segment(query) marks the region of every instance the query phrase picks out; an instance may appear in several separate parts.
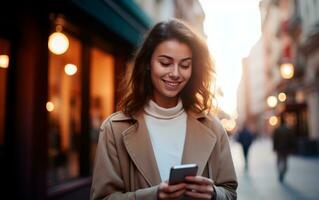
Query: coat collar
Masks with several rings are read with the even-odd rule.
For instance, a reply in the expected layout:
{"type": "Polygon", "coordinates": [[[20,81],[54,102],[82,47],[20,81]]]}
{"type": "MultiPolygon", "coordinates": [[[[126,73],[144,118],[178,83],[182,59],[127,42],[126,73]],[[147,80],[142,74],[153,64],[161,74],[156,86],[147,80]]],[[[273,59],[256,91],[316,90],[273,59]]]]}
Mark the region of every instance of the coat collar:
{"type": "Polygon", "coordinates": [[[198,166],[198,170],[197,174],[200,175],[202,174],[216,142],[216,136],[214,132],[201,122],[199,121],[207,117],[205,113],[199,113],[199,114],[188,112],[187,125],[186,137],[184,147],[182,160],[182,164],[196,163],[198,166]]]}
{"type": "MultiPolygon", "coordinates": [[[[125,146],[129,155],[139,171],[144,177],[150,186],[158,185],[161,181],[160,175],[150,139],[144,117],[143,112],[139,112],[131,117],[124,115],[119,115],[112,121],[136,121],[139,123],[134,123],[134,126],[130,126],[127,130],[122,133],[125,146]]],[[[202,174],[216,142],[216,137],[212,130],[199,121],[204,118],[207,117],[205,113],[196,113],[189,111],[187,119],[186,137],[184,147],[182,158],[182,164],[195,163],[198,165],[198,174],[202,174]]]]}
{"type": "MultiPolygon", "coordinates": [[[[132,160],[140,172],[144,177],[150,186],[158,185],[161,181],[160,175],[157,164],[154,154],[152,146],[151,141],[143,115],[143,112],[140,112],[133,116],[133,119],[139,122],[132,127],[123,132],[123,138],[124,144],[132,160]]],[[[120,120],[132,120],[132,118],[127,118],[124,117],[120,120]]]]}

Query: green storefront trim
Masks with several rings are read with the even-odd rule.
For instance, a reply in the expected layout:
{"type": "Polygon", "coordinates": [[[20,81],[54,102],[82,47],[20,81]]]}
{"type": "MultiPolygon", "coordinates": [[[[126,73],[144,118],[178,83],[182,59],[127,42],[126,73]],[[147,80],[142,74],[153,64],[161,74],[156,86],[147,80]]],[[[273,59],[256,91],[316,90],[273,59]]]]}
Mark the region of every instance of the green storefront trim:
{"type": "Polygon", "coordinates": [[[139,43],[143,35],[154,23],[145,13],[134,1],[130,0],[71,0],[75,5],[96,19],[108,28],[121,37],[126,40],[130,43],[135,46],[139,43]]]}

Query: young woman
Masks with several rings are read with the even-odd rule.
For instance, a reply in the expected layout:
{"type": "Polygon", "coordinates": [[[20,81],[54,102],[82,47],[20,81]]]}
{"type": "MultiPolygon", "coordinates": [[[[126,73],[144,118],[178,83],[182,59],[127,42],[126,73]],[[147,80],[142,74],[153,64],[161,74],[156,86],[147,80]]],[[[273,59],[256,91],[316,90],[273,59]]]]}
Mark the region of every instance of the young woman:
{"type": "Polygon", "coordinates": [[[236,199],[237,182],[229,146],[227,134],[217,119],[209,113],[210,105],[213,96],[210,91],[210,84],[214,70],[206,43],[186,25],[181,21],[174,19],[166,22],[162,22],[155,25],[148,35],[137,53],[131,74],[127,83],[125,94],[120,104],[121,112],[115,113],[105,120],[101,127],[94,168],[91,192],[91,199],[180,199],[184,198],[193,199],[236,199]],[[196,163],[198,167],[197,176],[188,176],[183,184],[168,185],[169,171],[173,165],[196,163]]]}

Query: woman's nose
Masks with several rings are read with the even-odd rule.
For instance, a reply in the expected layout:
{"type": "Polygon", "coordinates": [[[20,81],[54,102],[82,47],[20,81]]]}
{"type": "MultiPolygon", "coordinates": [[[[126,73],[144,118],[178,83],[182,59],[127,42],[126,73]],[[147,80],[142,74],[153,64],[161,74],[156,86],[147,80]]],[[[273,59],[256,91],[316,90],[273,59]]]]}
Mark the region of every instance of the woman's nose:
{"type": "Polygon", "coordinates": [[[174,64],[171,69],[170,74],[169,72],[170,77],[175,78],[179,78],[179,72],[178,65],[176,64],[174,64]]]}

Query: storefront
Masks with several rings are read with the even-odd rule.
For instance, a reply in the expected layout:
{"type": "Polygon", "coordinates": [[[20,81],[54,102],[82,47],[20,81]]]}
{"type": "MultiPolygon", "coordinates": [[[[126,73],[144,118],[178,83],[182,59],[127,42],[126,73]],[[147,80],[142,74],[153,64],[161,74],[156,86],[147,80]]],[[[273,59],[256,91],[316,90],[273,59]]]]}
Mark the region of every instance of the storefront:
{"type": "Polygon", "coordinates": [[[122,1],[76,0],[63,2],[51,1],[35,6],[29,4],[17,6],[13,3],[2,6],[0,37],[0,129],[1,160],[6,164],[1,166],[1,182],[5,187],[4,194],[8,194],[12,199],[69,199],[77,196],[81,199],[88,199],[91,174],[99,126],[102,120],[115,111],[115,107],[119,94],[118,85],[138,42],[151,25],[151,20],[131,1],[122,1]],[[54,32],[59,32],[60,37],[51,39],[54,32]]]}

